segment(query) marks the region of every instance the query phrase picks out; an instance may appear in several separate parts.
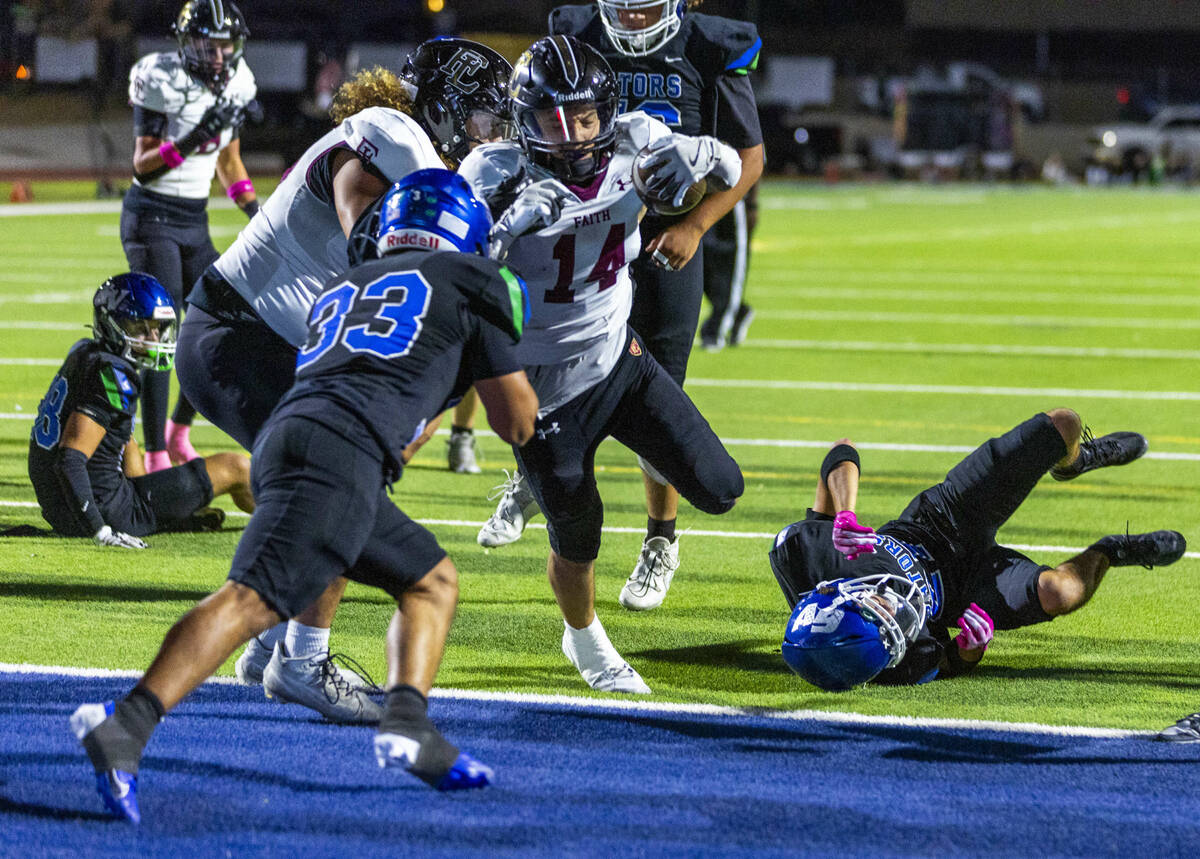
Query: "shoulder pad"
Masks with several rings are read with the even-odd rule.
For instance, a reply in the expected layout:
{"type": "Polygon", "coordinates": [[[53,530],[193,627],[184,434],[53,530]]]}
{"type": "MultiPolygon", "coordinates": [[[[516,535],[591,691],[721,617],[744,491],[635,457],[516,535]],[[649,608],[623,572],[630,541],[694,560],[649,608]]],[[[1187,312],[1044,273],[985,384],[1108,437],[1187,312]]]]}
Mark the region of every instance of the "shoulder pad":
{"type": "Polygon", "coordinates": [[[184,105],[191,79],[185,75],[181,77],[182,68],[175,53],[156,53],[147,55],[138,61],[130,70],[129,100],[131,104],[160,113],[171,114],[178,112],[184,105]]]}
{"type": "Polygon", "coordinates": [[[223,93],[224,97],[242,105],[247,104],[255,98],[257,93],[256,78],[246,62],[243,58],[238,64],[236,71],[223,93]]]}
{"type": "Polygon", "coordinates": [[[139,385],[139,376],[135,367],[121,357],[98,348],[89,355],[84,356],[83,372],[93,379],[103,392],[109,404],[114,410],[133,414],[136,410],[137,398],[140,392],[139,385]]]}
{"type": "Polygon", "coordinates": [[[349,117],[342,123],[341,132],[346,143],[365,162],[373,165],[388,181],[395,182],[416,170],[444,166],[427,135],[412,118],[393,108],[371,107],[349,117]]]}
{"type": "Polygon", "coordinates": [[[717,16],[691,13],[685,18],[693,23],[689,52],[695,51],[706,65],[712,64],[723,74],[746,74],[757,68],[762,46],[762,42],[753,23],[733,20],[717,16]]]}
{"type": "Polygon", "coordinates": [[[660,120],[642,111],[633,111],[619,116],[616,121],[616,127],[618,140],[623,138],[629,141],[634,152],[639,151],[652,142],[671,133],[670,129],[660,120]]]}
{"type": "MultiPolygon", "coordinates": [[[[462,266],[454,278],[455,286],[465,299],[470,311],[507,334],[515,343],[520,340],[529,315],[529,304],[526,286],[523,280],[505,265],[485,258],[467,254],[454,254],[453,259],[462,266]]],[[[443,258],[445,254],[436,255],[443,258]]]]}
{"type": "Polygon", "coordinates": [[[511,142],[498,142],[479,146],[468,155],[459,166],[458,173],[467,181],[476,197],[492,206],[504,197],[510,196],[528,177],[530,166],[524,152],[519,145],[511,142]]]}
{"type": "Polygon", "coordinates": [[[597,15],[595,5],[588,5],[567,5],[554,8],[549,15],[548,32],[552,34],[577,35],[585,29],[597,15]]]}

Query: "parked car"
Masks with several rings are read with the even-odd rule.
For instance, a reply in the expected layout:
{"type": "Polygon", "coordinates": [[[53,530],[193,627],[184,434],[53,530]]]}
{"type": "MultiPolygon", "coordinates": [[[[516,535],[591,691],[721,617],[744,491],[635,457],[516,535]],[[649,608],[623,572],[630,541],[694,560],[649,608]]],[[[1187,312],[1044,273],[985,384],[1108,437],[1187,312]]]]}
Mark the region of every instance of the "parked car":
{"type": "Polygon", "coordinates": [[[1156,155],[1161,156],[1171,165],[1197,162],[1200,158],[1200,104],[1166,106],[1145,123],[1119,123],[1094,127],[1089,138],[1091,162],[1119,172],[1137,174],[1145,170],[1156,155]]]}

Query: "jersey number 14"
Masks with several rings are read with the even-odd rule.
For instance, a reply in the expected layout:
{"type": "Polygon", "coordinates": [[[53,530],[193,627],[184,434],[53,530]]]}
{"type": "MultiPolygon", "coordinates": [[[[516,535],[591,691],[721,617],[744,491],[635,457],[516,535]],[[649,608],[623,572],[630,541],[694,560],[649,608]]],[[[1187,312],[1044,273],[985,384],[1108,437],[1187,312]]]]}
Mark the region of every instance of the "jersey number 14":
{"type": "MultiPolygon", "coordinates": [[[[598,291],[602,291],[616,284],[618,273],[626,264],[624,248],[626,234],[624,222],[612,226],[604,241],[597,261],[583,283],[598,283],[598,291]]],[[[565,233],[553,247],[552,257],[559,262],[559,275],[554,288],[544,291],[544,303],[573,303],[577,291],[570,288],[575,282],[576,256],[576,233],[565,233]]]]}

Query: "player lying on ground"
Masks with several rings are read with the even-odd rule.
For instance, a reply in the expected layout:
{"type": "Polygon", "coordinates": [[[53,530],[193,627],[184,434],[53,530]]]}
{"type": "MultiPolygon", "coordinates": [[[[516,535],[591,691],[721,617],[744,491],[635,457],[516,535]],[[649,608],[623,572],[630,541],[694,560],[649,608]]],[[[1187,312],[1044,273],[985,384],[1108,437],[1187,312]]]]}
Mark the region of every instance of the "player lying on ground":
{"type": "MultiPolygon", "coordinates": [[[[649,694],[649,688],[612,646],[594,610],[594,568],[601,544],[603,508],[594,473],[595,451],[609,435],[638,454],[700,510],[714,515],[728,512],[745,489],[740,469],[687,395],[648,352],[628,323],[633,291],[628,265],[640,252],[638,223],[645,207],[631,180],[635,155],[650,144],[660,165],[653,179],[676,204],[701,177],[727,186],[736,183],[740,164],[735,151],[713,139],[671,134],[664,124],[641,112],[617,116],[618,85],[606,61],[594,50],[568,35],[539,39],[517,62],[509,89],[522,142],[482,145],[466,158],[459,171],[499,216],[493,235],[493,253],[504,257],[529,284],[533,318],[517,352],[541,401],[535,438],[514,453],[525,482],[546,518],[550,547],[547,572],[565,622],[561,649],[591,687],[603,691],[649,694]]],[[[484,546],[495,515],[478,537],[484,546]]]]}
{"type": "Polygon", "coordinates": [[[1013,549],[996,544],[995,535],[1048,470],[1056,480],[1069,480],[1096,468],[1128,464],[1147,452],[1146,439],[1137,433],[1119,432],[1092,440],[1073,410],[1062,408],[1039,414],[978,448],[949,472],[944,481],[920,493],[896,519],[875,530],[857,523],[854,512],[859,481],[859,453],[847,439],[835,444],[824,459],[814,504],[805,519],[781,530],[769,555],[772,569],[793,613],[784,636],[783,657],[808,682],[827,690],[843,690],[867,682],[911,684],[970,671],[983,656],[996,628],[1011,629],[1047,621],[1080,608],[1092,597],[1110,566],[1165,566],[1179,560],[1187,547],[1182,535],[1174,531],[1106,536],[1079,554],[1053,567],[1040,564],[1013,549]]]}
{"type": "MultiPolygon", "coordinates": [[[[297,355],[306,335],[308,313],[326,281],[349,267],[348,240],[357,222],[393,184],[416,170],[456,165],[478,142],[501,139],[507,132],[505,92],[511,65],[489,48],[463,39],[434,39],[421,44],[410,54],[399,76],[381,68],[364,70],[337,89],[331,114],[337,125],[308,148],[251,222],[206,273],[189,296],[190,308],[180,331],[178,371],[181,390],[209,420],[250,450],[269,415],[292,385],[297,355]]],[[[382,714],[377,704],[361,690],[355,676],[332,665],[329,652],[330,626],[346,582],[339,580],[306,612],[251,642],[236,663],[238,679],[262,687],[273,698],[310,707],[339,722],[377,722],[382,714]]]]}
{"type": "Polygon", "coordinates": [[[523,283],[502,265],[469,253],[428,252],[423,247],[484,252],[491,218],[460,178],[440,168],[413,173],[394,187],[384,205],[379,241],[384,256],[330,281],[312,310],[308,340],[298,356],[297,381],[264,428],[253,457],[253,485],[260,505],[240,541],[227,583],[176,622],[144,677],[123,701],[82,705],[70,719],[94,766],[99,793],[115,816],[139,821],[136,775],[143,750],[161,717],[214,671],[243,642],[310,605],[338,575],[385,589],[399,605],[387,634],[388,694],[374,746],[379,765],[403,767],[441,791],[488,785],[492,771],[448,743],[426,715],[427,701],[457,603],[457,570],[432,535],[392,504],[387,488],[402,475],[401,450],[422,431],[427,417],[441,412],[474,383],[498,436],[517,445],[531,437],[538,403],[514,354],[529,310],[523,283]]]}
{"type": "Polygon", "coordinates": [[[60,534],[93,538],[101,545],[140,549],[148,547],[141,537],[166,529],[217,529],[225,517],[221,510],[205,509],[215,495],[229,493],[240,510],[253,511],[254,501],[249,488],[250,461],[242,454],[221,453],[147,475],[132,432],[142,386],[139,370],[169,371],[173,363],[178,322],[171,295],[155,278],[143,273],[126,273],[107,279],[94,296],[93,338],[75,343],[40,404],[29,444],[28,472],[45,520],[60,534]]]}

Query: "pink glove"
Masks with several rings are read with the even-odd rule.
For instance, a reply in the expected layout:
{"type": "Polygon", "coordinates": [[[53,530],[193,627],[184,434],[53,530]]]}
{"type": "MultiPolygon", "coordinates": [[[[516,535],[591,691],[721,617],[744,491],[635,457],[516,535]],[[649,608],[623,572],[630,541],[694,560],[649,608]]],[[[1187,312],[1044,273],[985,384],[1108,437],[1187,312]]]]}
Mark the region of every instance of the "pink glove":
{"type": "Polygon", "coordinates": [[[964,612],[963,616],[958,619],[957,623],[961,630],[954,640],[960,650],[973,650],[980,649],[985,650],[994,637],[994,623],[987,613],[973,602],[964,612]]]}
{"type": "Polygon", "coordinates": [[[855,560],[859,555],[875,553],[875,533],[873,529],[859,524],[853,511],[846,510],[838,513],[834,518],[832,538],[835,549],[845,555],[848,560],[855,560]]]}

